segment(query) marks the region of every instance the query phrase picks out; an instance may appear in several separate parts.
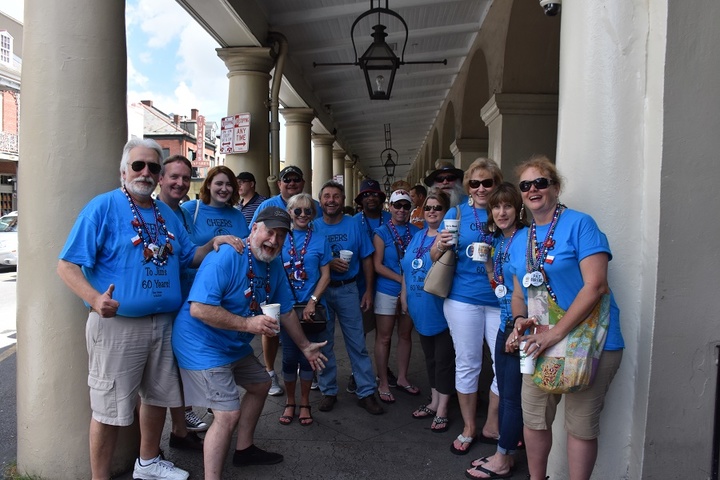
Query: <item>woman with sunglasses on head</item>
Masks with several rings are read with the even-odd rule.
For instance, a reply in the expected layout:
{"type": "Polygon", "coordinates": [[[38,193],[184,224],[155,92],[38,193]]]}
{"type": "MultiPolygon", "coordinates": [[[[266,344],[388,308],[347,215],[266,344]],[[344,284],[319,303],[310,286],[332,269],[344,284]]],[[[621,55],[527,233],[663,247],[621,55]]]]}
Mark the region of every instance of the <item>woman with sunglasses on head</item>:
{"type": "Polygon", "coordinates": [[[425,359],[426,368],[431,389],[430,404],[421,405],[411,414],[414,419],[432,418],[430,429],[436,434],[448,430],[448,402],[454,390],[455,364],[455,353],[447,322],[443,313],[443,298],[424,292],[423,287],[425,278],[432,264],[430,252],[438,236],[438,229],[450,204],[450,197],[441,190],[434,190],[426,198],[422,207],[426,228],[414,235],[401,262],[403,275],[401,297],[402,311],[409,313],[418,332],[425,359]]]}
{"type": "MultiPolygon", "coordinates": [[[[317,213],[316,205],[311,196],[304,192],[291,197],[288,201],[287,208],[292,220],[292,229],[287,236],[282,251],[281,256],[291,288],[294,292],[296,303],[307,303],[300,320],[312,321],[318,304],[330,281],[330,263],[332,255],[329,245],[324,235],[315,235],[311,227],[312,222],[317,213]]],[[[283,328],[280,332],[283,356],[282,361],[283,379],[287,396],[286,405],[278,423],[285,425],[292,423],[295,414],[296,402],[295,395],[298,370],[300,378],[299,424],[303,426],[310,426],[313,422],[309,397],[313,376],[313,370],[306,358],[283,328]]],[[[307,338],[311,341],[320,341],[323,333],[306,333],[307,338]]]]}
{"type": "MultiPolygon", "coordinates": [[[[472,253],[479,242],[492,245],[492,236],[486,233],[487,214],[486,210],[487,200],[494,188],[502,182],[502,174],[496,162],[486,158],[478,158],[467,169],[463,182],[468,195],[467,201],[447,211],[436,247],[431,252],[432,260],[437,260],[447,249],[456,249],[458,258],[452,287],[443,307],[453,341],[456,354],[456,388],[464,425],[463,431],[450,446],[451,453],[462,456],[468,452],[477,434],[475,421],[478,395],[479,375],[482,367],[483,353],[483,338],[488,342],[492,354],[500,322],[500,312],[498,300],[490,285],[485,263],[472,253]],[[445,221],[459,218],[459,232],[454,234],[445,228],[445,221]]],[[[479,437],[482,442],[495,443],[499,434],[497,423],[498,390],[495,378],[492,383],[487,419],[479,437]]]]}
{"type": "MultiPolygon", "coordinates": [[[[624,345],[619,322],[619,311],[607,282],[608,263],[612,256],[606,236],[589,215],[569,209],[559,202],[562,181],[555,167],[546,156],[535,156],[518,167],[519,185],[525,209],[531,213],[533,218],[530,228],[518,233],[509,252],[510,271],[513,275],[512,313],[515,320],[515,333],[507,338],[506,351],[516,351],[523,340],[527,354],[536,358],[564,339],[570,331],[588,317],[604,295],[610,294],[609,319],[606,341],[600,357],[593,383],[588,389],[564,395],[565,422],[569,475],[572,480],[590,479],[597,455],[599,420],[605,395],[621,361],[624,345]],[[554,327],[538,329],[536,333],[521,334],[532,331],[537,322],[534,316],[528,319],[528,291],[545,307],[540,315],[556,318],[554,327]],[[564,314],[555,314],[562,309],[564,314]]],[[[547,462],[552,443],[552,424],[561,395],[547,393],[534,384],[532,375],[523,375],[522,404],[526,450],[531,480],[546,479],[547,462]]]]}
{"type": "Polygon", "coordinates": [[[409,223],[412,204],[409,193],[404,190],[395,190],[389,200],[391,220],[375,230],[373,238],[374,253],[373,262],[376,273],[376,293],[374,305],[374,311],[376,315],[375,361],[379,379],[378,392],[381,401],[385,403],[394,403],[395,399],[390,391],[387,372],[392,335],[397,317],[398,331],[397,361],[398,367],[397,388],[402,391],[411,395],[420,395],[420,390],[407,379],[412,344],[411,335],[413,326],[412,320],[406,312],[399,312],[402,275],[401,262],[413,236],[420,229],[409,223]]]}
{"type": "Polygon", "coordinates": [[[493,236],[494,253],[489,260],[489,272],[490,282],[500,303],[501,320],[494,347],[496,376],[499,393],[499,436],[497,449],[495,455],[480,458],[472,462],[472,467],[465,472],[468,478],[509,478],[514,467],[513,456],[522,437],[522,429],[521,388],[522,380],[519,357],[516,352],[505,352],[507,334],[514,335],[514,325],[511,306],[513,287],[512,276],[508,269],[509,250],[517,236],[526,226],[520,216],[522,201],[520,193],[514,185],[508,182],[504,182],[495,188],[488,198],[486,208],[488,217],[487,229],[493,236]]]}

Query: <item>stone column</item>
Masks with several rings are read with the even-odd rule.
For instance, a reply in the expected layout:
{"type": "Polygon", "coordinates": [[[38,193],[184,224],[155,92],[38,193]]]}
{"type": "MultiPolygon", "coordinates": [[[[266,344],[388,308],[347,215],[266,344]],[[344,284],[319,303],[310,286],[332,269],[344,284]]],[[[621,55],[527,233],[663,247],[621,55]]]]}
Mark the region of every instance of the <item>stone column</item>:
{"type": "Polygon", "coordinates": [[[513,170],[516,165],[529,158],[533,153],[546,153],[551,159],[555,158],[557,137],[558,99],[557,95],[521,94],[517,93],[509,94],[498,93],[494,95],[481,110],[482,119],[489,128],[488,156],[500,165],[505,176],[511,179],[514,175],[513,170]]]}
{"type": "MultiPolygon", "coordinates": [[[[344,150],[333,150],[332,154],[333,158],[332,169],[332,176],[344,175],[344,168],[346,153],[344,150]]],[[[347,183],[348,181],[344,179],[345,187],[347,191],[347,183]]]]}
{"type": "Polygon", "coordinates": [[[248,153],[227,155],[225,164],[235,172],[251,171],[257,179],[256,188],[260,194],[269,195],[270,191],[266,180],[270,174],[269,161],[269,89],[270,71],[275,63],[272,49],[264,47],[232,47],[216,49],[217,54],[225,63],[229,71],[228,115],[243,113],[251,113],[251,119],[248,153]]]}
{"type": "MultiPolygon", "coordinates": [[[[87,383],[88,363],[84,329],[88,311],[79,298],[69,290],[56,274],[57,258],[78,213],[93,196],[119,187],[119,165],[123,146],[127,138],[125,0],[108,0],[89,4],[85,1],[46,2],[42,0],[26,0],[25,7],[20,144],[23,166],[19,170],[20,189],[28,193],[18,199],[24,227],[19,231],[20,257],[17,290],[17,416],[18,420],[17,459],[19,473],[46,478],[90,478],[88,428],[91,416],[87,383]]],[[[113,467],[115,473],[131,467],[139,445],[137,428],[121,429],[113,467]]]]}
{"type": "Polygon", "coordinates": [[[313,191],[313,181],[311,155],[311,132],[312,122],[315,117],[314,109],[310,108],[287,108],[279,110],[285,120],[285,165],[294,165],[300,168],[303,172],[306,182],[305,191],[309,193],[313,191]]]}
{"type": "Polygon", "coordinates": [[[488,157],[488,139],[458,139],[449,146],[454,158],[454,164],[460,169],[465,170],[473,161],[479,157],[488,157]]]}
{"type": "Polygon", "coordinates": [[[345,183],[346,202],[345,205],[348,206],[353,206],[354,202],[354,199],[356,195],[355,190],[355,185],[353,167],[355,163],[353,160],[345,160],[344,179],[348,179],[345,183]]]}
{"type": "Polygon", "coordinates": [[[332,178],[332,168],[333,164],[332,147],[335,141],[335,137],[331,135],[312,135],[312,141],[314,148],[312,179],[312,194],[315,199],[318,199],[321,186],[328,180],[332,178]]]}

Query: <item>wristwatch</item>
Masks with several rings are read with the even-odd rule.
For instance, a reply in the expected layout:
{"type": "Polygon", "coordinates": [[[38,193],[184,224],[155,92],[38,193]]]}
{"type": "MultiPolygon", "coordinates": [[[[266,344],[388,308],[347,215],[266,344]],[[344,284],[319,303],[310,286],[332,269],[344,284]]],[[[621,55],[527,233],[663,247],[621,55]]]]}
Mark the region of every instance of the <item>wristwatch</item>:
{"type": "Polygon", "coordinates": [[[317,303],[318,302],[318,298],[314,295],[311,295],[310,298],[313,302],[317,303]]]}

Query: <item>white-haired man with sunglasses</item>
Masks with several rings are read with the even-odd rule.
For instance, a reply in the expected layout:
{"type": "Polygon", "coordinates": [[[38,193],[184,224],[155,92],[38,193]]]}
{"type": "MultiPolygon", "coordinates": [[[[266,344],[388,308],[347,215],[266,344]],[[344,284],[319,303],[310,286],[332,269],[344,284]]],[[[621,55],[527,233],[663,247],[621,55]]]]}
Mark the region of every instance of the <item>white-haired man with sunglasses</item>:
{"type": "Polygon", "coordinates": [[[162,458],[159,447],[167,407],[182,406],[178,373],[171,346],[172,322],[182,302],[180,273],[182,269],[199,266],[206,254],[224,242],[240,247],[240,240],[230,236],[217,237],[203,246],[194,246],[181,222],[168,206],[151,198],[161,171],[162,149],[154,140],[133,138],[125,145],[120,164],[121,187],[93,198],[80,213],[59,256],[58,274],[66,284],[89,308],[86,329],[89,369],[88,382],[92,415],[90,426],[90,460],[93,480],[108,479],[119,428],[133,424],[138,393],[142,399],[139,422],[141,435],[140,452],[133,471],[134,479],[187,479],[189,474],[162,458]]]}

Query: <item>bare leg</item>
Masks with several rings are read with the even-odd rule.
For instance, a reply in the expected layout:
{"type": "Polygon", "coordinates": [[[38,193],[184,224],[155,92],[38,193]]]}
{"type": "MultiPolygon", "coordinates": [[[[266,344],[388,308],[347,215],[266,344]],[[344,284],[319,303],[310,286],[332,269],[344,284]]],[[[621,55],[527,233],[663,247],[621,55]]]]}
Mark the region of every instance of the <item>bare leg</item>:
{"type": "MultiPolygon", "coordinates": [[[[311,390],[312,380],[300,380],[301,392],[301,396],[300,400],[299,405],[310,405],[310,401],[309,396],[311,390]]],[[[299,416],[299,420],[302,422],[303,419],[311,418],[311,413],[306,409],[301,409],[300,408],[299,416]],[[303,417],[303,410],[307,413],[303,417]]]]}
{"type": "MultiPolygon", "coordinates": [[[[448,406],[450,398],[450,395],[442,394],[433,389],[434,394],[437,394],[437,415],[442,417],[446,417],[448,413],[448,406]]],[[[434,396],[432,401],[435,402],[434,396]]]]}
{"type": "Polygon", "coordinates": [[[598,444],[598,439],[586,440],[580,439],[568,433],[567,436],[567,449],[570,480],[588,480],[592,473],[597,456],[598,444]]]}
{"type": "MultiPolygon", "coordinates": [[[[476,423],[475,421],[477,405],[477,392],[470,394],[465,394],[458,392],[458,399],[464,423],[464,427],[462,435],[466,437],[474,437],[476,432],[476,423]]],[[[461,449],[461,444],[456,438],[454,445],[456,449],[461,449]]],[[[467,445],[465,449],[470,448],[467,445]]]]}
{"type": "Polygon", "coordinates": [[[238,424],[240,417],[240,411],[223,411],[215,409],[213,411],[215,418],[210,426],[204,439],[204,458],[205,480],[220,480],[223,466],[233,432],[238,424]]]}
{"type": "Polygon", "coordinates": [[[242,399],[240,413],[240,418],[238,423],[237,446],[237,450],[243,450],[249,447],[253,444],[253,439],[256,426],[265,403],[266,399],[271,383],[269,378],[267,382],[255,384],[246,384],[242,386],[246,391],[242,399]]]}
{"type": "Polygon", "coordinates": [[[376,315],[376,332],[374,352],[377,372],[379,380],[378,390],[384,392],[390,392],[388,382],[387,373],[392,334],[395,325],[394,316],[386,315],[376,315]]]}
{"type": "Polygon", "coordinates": [[[412,340],[411,336],[413,328],[412,319],[407,315],[400,315],[398,318],[398,340],[397,351],[398,373],[398,384],[406,386],[411,384],[407,377],[410,360],[412,345],[412,340]]]}
{"type": "Polygon", "coordinates": [[[495,394],[491,391],[489,394],[487,417],[482,432],[484,437],[499,439],[499,396],[495,394]]]}
{"type": "Polygon", "coordinates": [[[263,335],[262,340],[263,356],[267,372],[273,371],[276,358],[279,347],[279,336],[269,337],[263,335]]]}
{"type": "Polygon", "coordinates": [[[119,427],[100,423],[94,419],[91,419],[89,434],[90,460],[93,480],[106,480],[110,478],[110,470],[111,462],[117,441],[119,427]]]}
{"type": "Polygon", "coordinates": [[[552,445],[552,434],[551,430],[534,430],[524,427],[524,438],[526,446],[526,453],[530,475],[532,480],[544,480],[546,476],[548,458],[552,445]]]}
{"type": "Polygon", "coordinates": [[[157,457],[160,452],[159,447],[166,416],[166,408],[162,407],[154,406],[142,403],[140,407],[140,430],[141,434],[140,453],[140,458],[147,460],[157,457]]]}
{"type": "MultiPolygon", "coordinates": [[[[287,405],[284,409],[282,414],[283,416],[294,417],[296,401],[295,400],[296,380],[289,381],[285,380],[284,382],[286,394],[286,405],[287,405]]],[[[287,421],[281,417],[279,422],[284,425],[288,424],[293,420],[287,421]]]]}
{"type": "Polygon", "coordinates": [[[185,418],[185,406],[176,407],[170,408],[171,424],[172,433],[178,437],[182,438],[186,437],[188,433],[185,418]]]}

